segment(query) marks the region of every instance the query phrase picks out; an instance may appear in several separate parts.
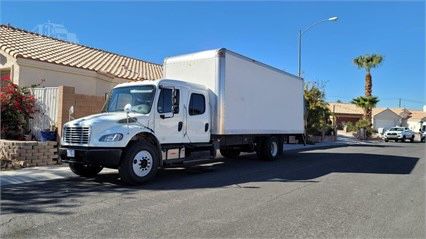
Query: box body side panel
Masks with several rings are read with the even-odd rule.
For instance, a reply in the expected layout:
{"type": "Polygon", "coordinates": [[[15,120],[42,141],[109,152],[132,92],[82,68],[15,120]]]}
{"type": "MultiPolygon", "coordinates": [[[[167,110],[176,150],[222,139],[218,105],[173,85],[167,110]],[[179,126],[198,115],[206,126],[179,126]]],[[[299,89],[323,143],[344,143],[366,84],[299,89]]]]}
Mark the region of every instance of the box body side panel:
{"type": "Polygon", "coordinates": [[[225,55],[225,79],[223,80],[224,86],[218,86],[224,88],[223,106],[224,108],[222,116],[224,122],[222,134],[300,134],[304,132],[304,122],[303,115],[304,111],[303,88],[303,81],[298,78],[274,69],[272,69],[230,52],[225,55]]]}

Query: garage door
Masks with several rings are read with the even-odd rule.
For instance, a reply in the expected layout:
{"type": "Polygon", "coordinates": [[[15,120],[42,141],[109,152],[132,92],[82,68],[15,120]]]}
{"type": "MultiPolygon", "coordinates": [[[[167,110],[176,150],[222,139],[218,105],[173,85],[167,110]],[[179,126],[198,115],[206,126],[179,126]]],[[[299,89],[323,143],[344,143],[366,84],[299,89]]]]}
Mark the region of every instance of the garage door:
{"type": "Polygon", "coordinates": [[[376,129],[382,128],[387,129],[388,129],[397,125],[397,122],[393,121],[395,120],[383,119],[377,119],[376,121],[375,119],[374,125],[376,129]]]}

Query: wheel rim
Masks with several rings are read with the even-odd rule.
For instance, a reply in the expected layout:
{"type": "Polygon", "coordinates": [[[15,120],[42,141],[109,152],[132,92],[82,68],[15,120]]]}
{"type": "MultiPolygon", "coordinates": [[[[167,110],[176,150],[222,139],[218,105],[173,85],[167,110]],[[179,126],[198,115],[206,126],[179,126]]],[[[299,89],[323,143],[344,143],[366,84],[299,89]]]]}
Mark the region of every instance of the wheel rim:
{"type": "Polygon", "coordinates": [[[273,157],[275,157],[277,155],[278,151],[278,145],[276,141],[272,141],[271,143],[270,152],[273,157]]]}
{"type": "Polygon", "coordinates": [[[153,163],[153,159],[151,153],[145,150],[141,150],[143,151],[138,152],[135,156],[132,163],[133,169],[133,171],[137,176],[142,177],[143,177],[149,174],[152,168],[153,163]]]}

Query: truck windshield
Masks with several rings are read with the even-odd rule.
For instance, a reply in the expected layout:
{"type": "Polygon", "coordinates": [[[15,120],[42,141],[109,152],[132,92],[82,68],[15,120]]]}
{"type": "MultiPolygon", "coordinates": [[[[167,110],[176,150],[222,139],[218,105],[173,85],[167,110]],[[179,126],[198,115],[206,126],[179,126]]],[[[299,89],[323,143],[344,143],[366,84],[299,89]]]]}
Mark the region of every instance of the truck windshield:
{"type": "Polygon", "coordinates": [[[137,86],[121,87],[113,89],[110,96],[107,101],[104,107],[103,112],[113,112],[124,111],[125,104],[131,104],[132,106],[131,111],[143,114],[148,114],[151,110],[152,105],[155,93],[155,87],[152,85],[144,85],[142,86],[137,86]]]}

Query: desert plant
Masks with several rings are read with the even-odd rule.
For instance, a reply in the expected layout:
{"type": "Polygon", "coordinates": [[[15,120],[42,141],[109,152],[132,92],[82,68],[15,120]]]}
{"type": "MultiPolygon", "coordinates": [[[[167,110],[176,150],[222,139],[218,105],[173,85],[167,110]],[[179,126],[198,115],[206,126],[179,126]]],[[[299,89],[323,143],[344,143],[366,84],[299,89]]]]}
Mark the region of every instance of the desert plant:
{"type": "Polygon", "coordinates": [[[28,129],[28,121],[33,115],[36,111],[35,104],[36,102],[34,96],[30,94],[30,90],[24,87],[20,87],[15,84],[8,79],[3,78],[1,81],[0,97],[1,119],[1,138],[18,139],[23,139],[23,132],[28,129]]]}
{"type": "Polygon", "coordinates": [[[371,115],[372,110],[377,104],[379,101],[377,97],[373,96],[360,96],[356,98],[355,98],[350,102],[363,109],[364,113],[364,119],[369,121],[371,125],[371,121],[372,113],[371,115]]]}
{"type": "Polygon", "coordinates": [[[305,84],[304,95],[306,106],[307,122],[306,129],[307,133],[311,135],[323,135],[329,126],[331,125],[330,118],[331,113],[325,100],[325,95],[324,91],[316,84],[305,84]]]}
{"type": "Polygon", "coordinates": [[[375,129],[371,128],[371,124],[369,120],[364,119],[360,119],[362,120],[357,121],[355,125],[356,131],[361,132],[359,131],[363,130],[365,131],[365,135],[366,137],[370,137],[373,134],[374,130],[375,129]]]}
{"type": "MultiPolygon", "coordinates": [[[[383,61],[384,57],[378,54],[374,54],[368,55],[369,54],[365,55],[362,55],[357,57],[353,59],[353,63],[359,68],[365,69],[366,73],[365,78],[365,97],[372,97],[372,91],[373,83],[371,73],[371,69],[374,68],[378,67],[383,61]]],[[[372,110],[371,108],[367,108],[366,111],[366,116],[371,118],[372,110]]]]}
{"type": "Polygon", "coordinates": [[[349,122],[347,123],[346,124],[346,132],[352,132],[356,131],[356,128],[354,124],[355,123],[349,122]]]}

